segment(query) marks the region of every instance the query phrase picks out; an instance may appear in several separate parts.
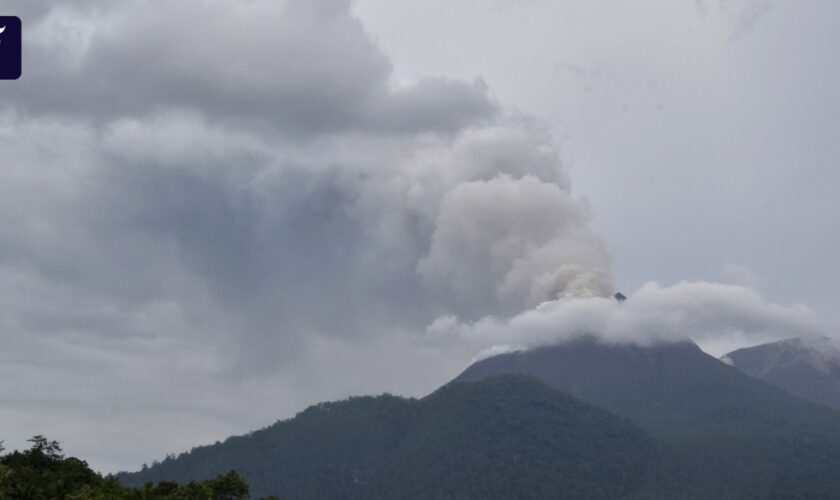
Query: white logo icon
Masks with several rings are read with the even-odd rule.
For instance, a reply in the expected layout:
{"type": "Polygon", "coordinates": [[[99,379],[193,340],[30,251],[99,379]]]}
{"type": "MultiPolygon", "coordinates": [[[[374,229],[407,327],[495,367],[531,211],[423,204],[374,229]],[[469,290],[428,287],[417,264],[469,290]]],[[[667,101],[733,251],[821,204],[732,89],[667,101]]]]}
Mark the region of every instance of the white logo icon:
{"type": "Polygon", "coordinates": [[[4,26],[2,27],[0,27],[0,34],[1,34],[5,31],[6,27],[4,26]]]}

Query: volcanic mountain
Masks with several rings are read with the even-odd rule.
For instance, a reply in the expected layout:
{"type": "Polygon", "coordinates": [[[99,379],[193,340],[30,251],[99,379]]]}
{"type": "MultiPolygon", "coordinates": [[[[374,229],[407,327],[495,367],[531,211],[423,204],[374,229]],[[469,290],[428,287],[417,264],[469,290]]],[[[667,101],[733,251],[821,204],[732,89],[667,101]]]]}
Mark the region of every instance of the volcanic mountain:
{"type": "Polygon", "coordinates": [[[817,339],[808,339],[794,338],[741,349],[726,354],[720,359],[751,376],[766,381],[779,387],[798,397],[840,410],[840,348],[832,339],[824,337],[817,339]]]}
{"type": "Polygon", "coordinates": [[[820,478],[831,483],[830,490],[840,487],[840,477],[821,465],[828,462],[840,463],[840,415],[830,409],[799,399],[772,385],[749,376],[705,353],[691,341],[647,346],[604,343],[593,337],[582,337],[561,344],[499,355],[476,362],[454,380],[459,381],[477,381],[504,374],[530,375],[556,389],[626,417],[646,430],[659,441],[664,458],[649,489],[642,490],[642,497],[692,496],[713,498],[755,498],[775,495],[797,483],[804,477],[820,478]],[[826,462],[796,459],[814,453],[825,457],[826,462]]]}
{"type": "Polygon", "coordinates": [[[131,485],[163,480],[186,481],[210,477],[235,468],[253,485],[252,493],[279,495],[283,498],[409,498],[414,499],[469,498],[840,498],[840,419],[834,410],[800,399],[775,386],[749,376],[707,354],[690,342],[650,345],[606,344],[590,336],[528,351],[502,354],[476,362],[450,383],[420,400],[390,396],[364,397],[313,406],[294,417],[255,432],[196,449],[135,473],[122,473],[118,478],[131,485]]]}
{"type": "Polygon", "coordinates": [[[796,422],[813,429],[834,429],[837,415],[798,401],[782,390],[748,376],[705,353],[692,342],[669,343],[644,347],[633,344],[605,344],[592,337],[583,337],[562,344],[502,354],[476,362],[454,380],[459,381],[478,381],[490,376],[506,374],[530,375],[558,390],[632,419],[656,435],[665,436],[702,431],[715,432],[720,425],[735,425],[753,430],[758,426],[772,426],[774,420],[796,422]]]}

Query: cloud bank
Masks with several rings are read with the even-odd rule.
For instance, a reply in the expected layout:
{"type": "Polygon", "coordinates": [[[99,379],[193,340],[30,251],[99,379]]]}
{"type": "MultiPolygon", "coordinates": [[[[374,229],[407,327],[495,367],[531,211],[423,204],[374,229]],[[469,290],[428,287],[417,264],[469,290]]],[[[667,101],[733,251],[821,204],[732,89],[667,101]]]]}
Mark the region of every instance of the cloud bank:
{"type": "Polygon", "coordinates": [[[492,344],[477,357],[482,358],[490,354],[563,342],[584,336],[594,336],[607,343],[631,343],[643,345],[690,340],[709,345],[722,341],[749,341],[774,340],[796,336],[815,338],[824,334],[823,325],[815,313],[803,304],[784,306],[767,302],[751,289],[742,286],[702,282],[682,282],[670,287],[650,281],[623,301],[601,297],[561,299],[542,303],[537,307],[504,320],[487,318],[474,322],[463,322],[452,316],[440,317],[428,327],[422,338],[427,342],[438,345],[470,345],[473,349],[492,344]]]}
{"type": "Polygon", "coordinates": [[[219,121],[239,126],[262,127],[302,136],[356,130],[395,133],[453,131],[495,115],[495,104],[480,79],[472,84],[434,76],[396,87],[389,81],[392,66],[350,11],[350,0],[218,2],[133,0],[116,4],[108,2],[57,3],[47,10],[41,3],[31,7],[34,21],[26,47],[27,78],[9,86],[8,97],[33,113],[62,114],[104,121],[127,115],[146,114],[153,109],[195,108],[219,121]]]}

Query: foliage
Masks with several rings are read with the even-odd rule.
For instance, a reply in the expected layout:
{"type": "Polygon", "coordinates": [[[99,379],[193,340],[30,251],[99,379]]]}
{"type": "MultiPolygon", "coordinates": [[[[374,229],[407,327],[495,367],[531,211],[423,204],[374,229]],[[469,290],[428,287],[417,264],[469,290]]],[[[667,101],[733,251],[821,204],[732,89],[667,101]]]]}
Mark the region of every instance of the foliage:
{"type": "Polygon", "coordinates": [[[646,484],[634,494],[638,498],[840,498],[840,414],[829,408],[804,401],[762,381],[754,379],[708,355],[692,343],[660,344],[644,347],[635,345],[603,344],[594,339],[582,338],[577,341],[484,359],[471,366],[457,380],[466,382],[511,373],[532,375],[554,388],[628,418],[648,432],[659,444],[659,458],[646,484]]]}
{"type": "Polygon", "coordinates": [[[693,380],[668,367],[669,358],[655,359],[654,366],[664,375],[654,395],[625,392],[617,403],[608,401],[616,412],[623,403],[626,417],[585,402],[524,375],[491,376],[476,382],[453,382],[421,400],[382,395],[314,405],[291,419],[252,433],[166,459],[135,473],[102,478],[76,458],[65,458],[58,443],[36,435],[29,450],[0,456],[0,498],[28,500],[230,500],[247,498],[249,490],[256,495],[280,495],[263,499],[510,499],[614,498],[637,499],[840,498],[840,420],[835,412],[790,397],[762,383],[742,378],[735,371],[689,367],[693,355],[680,358],[681,364],[704,375],[693,380]],[[651,405],[641,412],[643,397],[661,406],[658,414],[651,405]],[[692,389],[692,394],[679,394],[679,384],[692,389]]]}
{"type": "Polygon", "coordinates": [[[202,482],[193,481],[183,486],[173,482],[149,483],[137,489],[124,487],[113,477],[103,477],[89,468],[86,462],[73,457],[65,458],[59,443],[38,435],[29,440],[32,444],[31,448],[22,452],[16,451],[0,457],[0,499],[19,500],[239,500],[248,498],[249,487],[245,480],[233,471],[202,482]]]}
{"type": "MultiPolygon", "coordinates": [[[[733,498],[840,498],[840,419],[837,412],[796,399],[759,381],[753,380],[689,347],[660,351],[597,352],[591,357],[579,349],[563,361],[562,367],[589,362],[587,378],[578,378],[570,389],[596,396],[614,414],[522,376],[489,376],[479,381],[451,383],[422,400],[385,396],[356,398],[313,406],[291,419],[250,434],[190,451],[137,473],[119,475],[128,484],[165,480],[186,481],[210,477],[234,467],[248,479],[255,493],[295,499],[580,498],[678,499],[733,498]],[[597,377],[622,388],[622,392],[596,385],[597,377]]],[[[526,366],[557,370],[550,360],[529,359],[526,366]]]]}
{"type": "Polygon", "coordinates": [[[529,377],[500,377],[473,384],[452,384],[419,401],[391,396],[361,397],[313,406],[293,418],[247,436],[230,438],[225,443],[200,448],[132,475],[119,476],[131,485],[151,480],[186,480],[209,477],[234,464],[252,486],[254,493],[298,499],[595,498],[617,498],[642,486],[655,452],[653,443],[644,432],[629,421],[555,391],[529,377]]]}

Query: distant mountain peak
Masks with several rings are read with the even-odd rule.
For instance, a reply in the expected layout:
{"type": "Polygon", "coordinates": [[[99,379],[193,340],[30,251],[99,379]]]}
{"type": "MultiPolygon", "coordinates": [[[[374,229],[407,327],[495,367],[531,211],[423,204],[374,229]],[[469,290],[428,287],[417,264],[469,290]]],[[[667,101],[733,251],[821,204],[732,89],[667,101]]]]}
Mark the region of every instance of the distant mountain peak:
{"type": "Polygon", "coordinates": [[[817,337],[813,338],[792,338],[736,350],[723,356],[721,360],[749,375],[774,384],[801,398],[840,409],[840,345],[835,339],[828,337],[817,337]]]}
{"type": "Polygon", "coordinates": [[[824,336],[812,338],[791,338],[733,351],[721,357],[721,360],[733,366],[739,367],[739,362],[743,364],[747,359],[757,363],[750,363],[749,374],[760,377],[775,369],[803,364],[807,365],[823,373],[831,373],[834,368],[840,364],[840,346],[837,341],[829,337],[824,336]]]}

